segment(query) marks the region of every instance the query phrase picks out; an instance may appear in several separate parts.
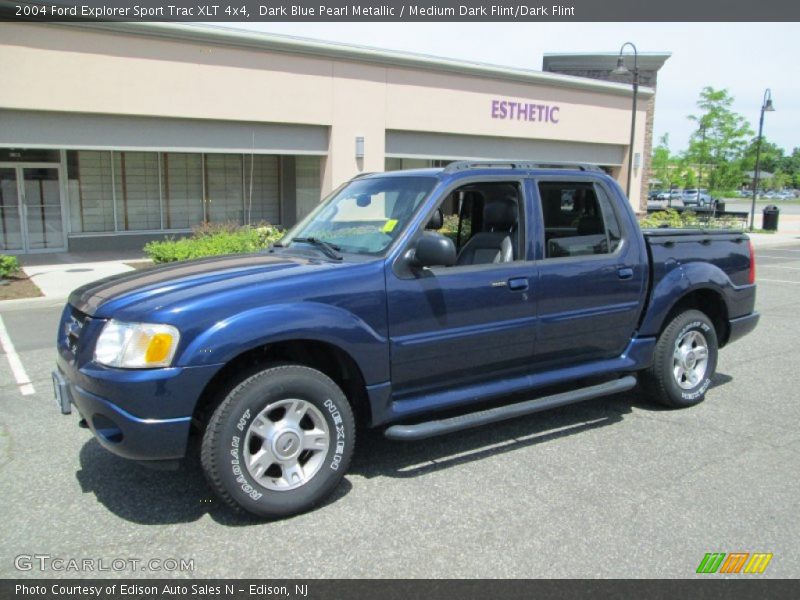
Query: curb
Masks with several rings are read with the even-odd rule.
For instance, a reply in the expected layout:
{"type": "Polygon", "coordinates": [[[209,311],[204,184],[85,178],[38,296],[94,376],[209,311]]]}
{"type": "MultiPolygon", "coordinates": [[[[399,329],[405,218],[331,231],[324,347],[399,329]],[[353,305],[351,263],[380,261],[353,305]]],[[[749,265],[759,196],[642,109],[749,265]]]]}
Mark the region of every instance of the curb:
{"type": "Polygon", "coordinates": [[[0,301],[0,312],[24,310],[32,308],[38,308],[54,306],[62,306],[66,303],[67,298],[40,296],[42,297],[24,298],[4,300],[0,301]]]}

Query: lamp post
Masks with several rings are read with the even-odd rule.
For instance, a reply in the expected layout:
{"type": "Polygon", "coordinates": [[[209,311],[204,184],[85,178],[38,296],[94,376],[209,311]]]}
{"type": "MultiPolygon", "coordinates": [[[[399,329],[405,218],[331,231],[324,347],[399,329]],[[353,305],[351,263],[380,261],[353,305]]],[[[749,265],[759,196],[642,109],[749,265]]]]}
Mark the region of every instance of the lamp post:
{"type": "Polygon", "coordinates": [[[706,156],[705,148],[706,136],[706,124],[701,120],[700,124],[701,142],[701,153],[702,151],[701,159],[698,165],[698,175],[697,194],[697,198],[698,210],[700,207],[700,191],[702,183],[703,165],[703,161],[706,156]]]}
{"type": "Polygon", "coordinates": [[[633,80],[632,114],[631,125],[629,154],[626,193],[630,199],[633,164],[636,116],[639,79],[638,60],[638,53],[635,45],[630,42],[625,42],[620,49],[616,67],[611,73],[615,75],[624,75],[630,73],[630,70],[625,66],[623,53],[627,45],[632,48],[634,57],[633,80]]]}
{"type": "Polygon", "coordinates": [[[757,193],[759,181],[760,169],[760,156],[764,117],[765,112],[773,112],[775,109],[772,102],[771,91],[768,87],[765,91],[760,112],[759,128],[757,141],[755,170],[754,172],[753,189],[750,220],[750,231],[754,231],[754,219],[757,193]]]}

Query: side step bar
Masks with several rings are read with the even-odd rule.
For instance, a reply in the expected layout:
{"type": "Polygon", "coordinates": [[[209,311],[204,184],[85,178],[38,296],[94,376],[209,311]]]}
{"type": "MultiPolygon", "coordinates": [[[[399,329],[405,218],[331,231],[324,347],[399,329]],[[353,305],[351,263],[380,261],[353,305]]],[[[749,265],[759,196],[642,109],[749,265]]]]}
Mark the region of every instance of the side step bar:
{"type": "Polygon", "coordinates": [[[603,396],[624,392],[635,387],[637,380],[632,374],[613,381],[508,405],[443,419],[408,425],[394,425],[387,428],[384,433],[385,437],[395,440],[418,440],[513,418],[603,396]]]}

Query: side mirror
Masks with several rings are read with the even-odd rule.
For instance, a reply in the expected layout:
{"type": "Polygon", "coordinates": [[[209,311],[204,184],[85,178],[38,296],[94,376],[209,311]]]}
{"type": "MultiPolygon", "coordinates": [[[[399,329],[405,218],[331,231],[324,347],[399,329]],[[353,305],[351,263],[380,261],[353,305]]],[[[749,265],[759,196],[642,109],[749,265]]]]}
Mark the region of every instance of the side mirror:
{"type": "Polygon", "coordinates": [[[451,266],[456,264],[456,252],[455,245],[451,239],[441,234],[432,232],[425,231],[416,244],[413,258],[413,262],[417,267],[451,266]]]}

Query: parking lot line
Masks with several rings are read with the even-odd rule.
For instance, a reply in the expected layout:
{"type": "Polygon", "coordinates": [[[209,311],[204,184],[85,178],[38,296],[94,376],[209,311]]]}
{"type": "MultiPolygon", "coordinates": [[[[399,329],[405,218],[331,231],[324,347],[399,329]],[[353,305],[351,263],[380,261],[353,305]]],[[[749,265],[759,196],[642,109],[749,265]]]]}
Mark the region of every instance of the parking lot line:
{"type": "Polygon", "coordinates": [[[794,267],[778,265],[772,265],[762,264],[757,266],[764,268],[779,269],[796,270],[800,270],[800,267],[794,267]]]}
{"type": "Polygon", "coordinates": [[[35,394],[35,390],[26,372],[19,356],[17,353],[3,321],[0,316],[0,345],[6,354],[12,373],[20,389],[21,395],[31,395],[35,394]]]}
{"type": "Polygon", "coordinates": [[[756,281],[763,282],[761,281],[770,282],[784,283],[795,284],[800,284],[800,281],[796,281],[786,280],[774,279],[760,278],[756,281]]]}

